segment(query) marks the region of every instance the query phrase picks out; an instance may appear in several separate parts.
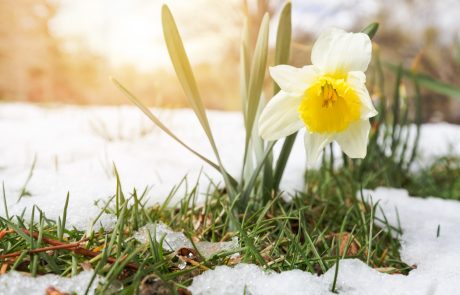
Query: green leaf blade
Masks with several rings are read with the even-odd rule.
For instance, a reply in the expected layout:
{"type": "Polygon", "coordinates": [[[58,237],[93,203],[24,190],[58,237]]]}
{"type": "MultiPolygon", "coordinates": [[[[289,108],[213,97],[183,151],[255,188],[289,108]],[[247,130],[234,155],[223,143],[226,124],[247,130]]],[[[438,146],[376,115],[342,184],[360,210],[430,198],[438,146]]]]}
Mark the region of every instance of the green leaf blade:
{"type": "Polygon", "coordinates": [[[248,145],[253,129],[262,90],[265,74],[267,62],[268,50],[269,19],[268,14],[265,14],[261,24],[255,50],[253,61],[251,67],[251,71],[248,90],[248,102],[246,126],[246,146],[248,145]]]}

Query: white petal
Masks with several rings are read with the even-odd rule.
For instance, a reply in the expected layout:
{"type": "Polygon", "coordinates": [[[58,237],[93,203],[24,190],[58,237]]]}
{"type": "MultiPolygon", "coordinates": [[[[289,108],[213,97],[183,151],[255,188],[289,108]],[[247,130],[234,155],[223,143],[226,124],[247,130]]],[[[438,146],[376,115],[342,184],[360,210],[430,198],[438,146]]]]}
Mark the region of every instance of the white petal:
{"type": "Polygon", "coordinates": [[[289,135],[293,133],[304,126],[304,124],[300,119],[298,112],[298,107],[302,98],[301,96],[292,96],[283,91],[280,91],[270,100],[262,112],[259,121],[259,135],[266,140],[276,140],[289,135]]]}
{"type": "Polygon", "coordinates": [[[351,158],[363,158],[366,156],[367,150],[368,137],[371,126],[369,120],[358,120],[350,125],[348,129],[343,132],[335,134],[335,139],[340,146],[342,150],[345,154],[351,158]]]}
{"type": "Polygon", "coordinates": [[[362,106],[361,115],[361,119],[367,119],[376,116],[378,113],[374,106],[371,98],[365,84],[366,80],[366,77],[364,73],[359,71],[353,71],[348,73],[347,83],[351,86],[361,100],[362,106]]]}
{"type": "Polygon", "coordinates": [[[307,155],[307,163],[309,167],[312,167],[317,161],[321,152],[325,147],[328,144],[332,141],[333,135],[329,134],[321,133],[311,133],[306,129],[304,141],[307,155]]]}
{"type": "Polygon", "coordinates": [[[339,29],[330,29],[321,34],[313,46],[311,58],[313,64],[319,68],[325,73],[331,73],[355,71],[360,71],[365,72],[371,59],[372,46],[369,36],[363,33],[348,33],[339,29]]]}
{"type": "Polygon", "coordinates": [[[270,74],[273,79],[283,91],[296,95],[302,95],[308,87],[312,80],[317,76],[317,72],[314,66],[305,66],[302,68],[298,68],[287,65],[279,65],[269,68],[270,74]]]}

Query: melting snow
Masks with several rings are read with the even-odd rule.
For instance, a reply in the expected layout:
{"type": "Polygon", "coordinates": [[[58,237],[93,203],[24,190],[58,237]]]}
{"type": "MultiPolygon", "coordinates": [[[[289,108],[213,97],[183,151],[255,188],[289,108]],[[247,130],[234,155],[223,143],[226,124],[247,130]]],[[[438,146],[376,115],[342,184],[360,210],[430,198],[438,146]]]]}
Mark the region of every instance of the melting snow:
{"type": "MultiPolygon", "coordinates": [[[[405,190],[380,188],[373,191],[366,191],[365,195],[368,201],[379,202],[380,210],[376,213],[376,218],[381,218],[385,215],[390,225],[396,227],[400,225],[403,233],[399,238],[401,242],[401,258],[406,264],[418,266],[406,276],[397,274],[386,274],[378,272],[359,260],[353,259],[347,259],[339,261],[339,270],[337,287],[340,294],[355,295],[376,294],[422,294],[426,295],[445,294],[459,294],[460,286],[460,251],[460,202],[431,198],[425,199],[409,197],[405,190]],[[440,230],[438,236],[438,226],[440,230]]],[[[298,270],[287,271],[282,273],[266,272],[254,265],[240,264],[233,268],[225,266],[220,266],[195,278],[190,288],[194,295],[218,294],[235,295],[244,293],[253,295],[288,294],[292,295],[301,294],[333,294],[330,290],[333,281],[335,266],[322,276],[318,276],[298,270]]]]}
{"type": "MultiPolygon", "coordinates": [[[[71,278],[66,278],[50,274],[34,278],[29,275],[18,273],[20,272],[11,271],[6,274],[0,276],[0,295],[20,294],[39,295],[45,294],[45,290],[50,287],[53,287],[62,292],[77,294],[84,294],[94,273],[93,271],[85,271],[71,278]]],[[[93,294],[99,282],[97,275],[89,290],[88,294],[93,294]]]]}

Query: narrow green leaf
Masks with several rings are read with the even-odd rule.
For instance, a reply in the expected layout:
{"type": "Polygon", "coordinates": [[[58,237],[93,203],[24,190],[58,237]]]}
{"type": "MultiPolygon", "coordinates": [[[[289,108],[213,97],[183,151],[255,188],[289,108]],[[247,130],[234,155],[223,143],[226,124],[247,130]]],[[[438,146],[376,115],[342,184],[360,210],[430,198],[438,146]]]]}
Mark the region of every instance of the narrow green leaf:
{"type": "MultiPolygon", "coordinates": [[[[243,106],[243,111],[245,115],[245,124],[246,134],[243,158],[242,180],[244,172],[247,170],[247,165],[251,159],[250,153],[249,149],[251,145],[251,141],[255,122],[257,117],[261,102],[260,98],[263,86],[267,61],[268,51],[268,39],[269,21],[268,14],[265,14],[260,27],[252,62],[251,67],[248,84],[247,85],[246,102],[247,106],[243,106]]],[[[245,185],[242,181],[240,188],[245,185]]]]}
{"type": "Polygon", "coordinates": [[[266,160],[270,154],[276,142],[272,141],[273,142],[270,142],[265,152],[263,159],[258,164],[244,190],[241,196],[240,201],[240,208],[245,208],[247,204],[249,197],[251,193],[254,188],[257,178],[264,165],[266,164],[266,160]]]}
{"type": "Polygon", "coordinates": [[[278,158],[277,161],[274,173],[274,191],[278,191],[281,180],[284,173],[285,168],[294,144],[298,133],[296,131],[295,133],[290,135],[286,137],[281,150],[278,158]]]}
{"type": "Polygon", "coordinates": [[[212,137],[204,107],[191,67],[189,60],[187,57],[183,44],[173,17],[169,9],[166,5],[163,5],[162,10],[162,21],[164,38],[168,49],[169,55],[173,64],[176,73],[182,87],[187,97],[203,128],[210,140],[212,137]]]}
{"type": "Polygon", "coordinates": [[[376,78],[378,82],[378,86],[380,94],[380,99],[378,107],[379,117],[378,126],[382,126],[386,118],[387,114],[387,99],[385,93],[385,77],[381,60],[380,55],[380,50],[376,49],[378,50],[373,51],[375,52],[374,57],[373,56],[375,63],[374,61],[376,72],[376,78]]]}
{"type": "Polygon", "coordinates": [[[5,189],[4,181],[2,181],[2,190],[4,210],[6,219],[8,220],[10,219],[8,209],[8,205],[7,205],[5,189]]]}
{"type": "MultiPolygon", "coordinates": [[[[291,13],[291,2],[286,2],[281,12],[278,26],[275,57],[275,65],[282,64],[287,64],[289,61],[292,30],[291,13]]],[[[285,138],[285,140],[275,167],[273,182],[273,189],[277,191],[288,160],[297,135],[297,132],[285,138]]],[[[275,94],[280,90],[277,84],[275,82],[274,93],[275,94]]]]}
{"type": "Polygon", "coordinates": [[[268,202],[270,200],[273,187],[273,154],[271,151],[267,157],[266,156],[265,162],[262,183],[263,191],[262,191],[264,203],[268,202]]]}
{"type": "Polygon", "coordinates": [[[246,126],[246,150],[250,139],[253,129],[262,90],[265,74],[267,61],[268,49],[269,18],[268,14],[265,14],[261,24],[257,41],[254,55],[251,67],[251,72],[249,81],[248,96],[248,102],[246,126]]]}
{"type": "Polygon", "coordinates": [[[66,198],[64,206],[63,213],[62,221],[60,224],[61,231],[59,233],[59,240],[63,241],[63,236],[66,226],[67,217],[68,203],[69,205],[70,192],[67,192],[66,198]]]}
{"type": "Polygon", "coordinates": [[[397,128],[399,124],[399,130],[401,130],[400,119],[400,87],[402,79],[402,66],[400,65],[398,69],[395,84],[393,100],[393,117],[392,134],[391,149],[393,152],[392,156],[394,156],[394,153],[397,142],[397,128]]]}
{"type": "Polygon", "coordinates": [[[364,28],[361,32],[366,34],[368,35],[370,39],[372,39],[378,30],[379,26],[379,24],[377,23],[372,23],[370,24],[364,28]]]}
{"type": "Polygon", "coordinates": [[[116,214],[117,218],[119,218],[120,208],[125,202],[126,201],[124,195],[122,188],[121,182],[118,171],[116,167],[115,163],[113,163],[113,167],[114,173],[116,177],[116,198],[115,196],[116,204],[116,214]]]}
{"type": "Polygon", "coordinates": [[[245,19],[243,30],[243,37],[241,42],[240,53],[240,94],[242,101],[243,117],[246,123],[247,111],[248,89],[250,72],[249,49],[249,36],[248,21],[249,20],[245,19]]]}
{"type": "Polygon", "coordinates": [[[167,5],[162,5],[162,21],[164,38],[168,49],[169,55],[173,64],[177,76],[193,110],[198,118],[202,127],[206,134],[216,157],[222,174],[230,195],[233,197],[235,196],[234,190],[234,186],[223,166],[217,147],[215,143],[205,110],[204,105],[195,80],[188,57],[187,56],[179,33],[173,17],[167,5]]]}
{"type": "MultiPolygon", "coordinates": [[[[274,65],[287,64],[289,61],[291,41],[292,30],[291,11],[291,2],[286,2],[283,7],[281,11],[278,25],[276,41],[275,60],[274,65]]],[[[275,83],[274,95],[280,90],[277,84],[275,83]]]]}
{"type": "MultiPolygon", "coordinates": [[[[420,73],[415,72],[409,69],[403,68],[402,71],[403,74],[411,78],[415,78],[419,84],[421,86],[440,94],[455,98],[460,99],[460,88],[454,86],[444,82],[438,80],[426,74],[420,73]]],[[[398,66],[390,63],[385,63],[385,65],[392,70],[398,72],[398,66]]]]}
{"type": "Polygon", "coordinates": [[[418,81],[414,76],[413,78],[414,85],[415,91],[415,105],[416,109],[415,112],[416,133],[415,138],[413,142],[411,154],[407,164],[406,170],[407,169],[408,171],[414,161],[417,154],[420,136],[420,130],[422,122],[422,102],[420,89],[418,81]]]}

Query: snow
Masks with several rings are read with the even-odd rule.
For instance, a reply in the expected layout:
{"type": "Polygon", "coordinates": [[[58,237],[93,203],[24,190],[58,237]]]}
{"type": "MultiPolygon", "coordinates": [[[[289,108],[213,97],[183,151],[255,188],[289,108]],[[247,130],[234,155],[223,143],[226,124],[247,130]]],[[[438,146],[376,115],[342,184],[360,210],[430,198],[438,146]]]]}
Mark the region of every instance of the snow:
{"type": "Polygon", "coordinates": [[[201,275],[194,278],[192,286],[188,288],[194,295],[207,294],[233,295],[240,294],[249,294],[253,295],[262,294],[323,294],[328,292],[328,286],[322,282],[323,280],[308,272],[297,270],[288,271],[280,273],[271,272],[267,272],[255,265],[241,263],[232,268],[227,266],[218,266],[215,270],[207,271],[201,275]]]}
{"type": "MultiPolygon", "coordinates": [[[[163,223],[159,222],[154,224],[148,224],[139,229],[134,235],[135,239],[142,243],[148,243],[150,238],[155,238],[158,243],[162,243],[163,249],[170,251],[176,251],[182,248],[194,249],[195,248],[190,240],[181,232],[175,232],[168,226],[163,223]]],[[[215,242],[201,241],[195,242],[196,248],[201,255],[207,259],[220,252],[229,251],[233,251],[239,247],[238,238],[234,237],[231,241],[223,242],[215,242]]]]}
{"type": "MultiPolygon", "coordinates": [[[[71,278],[65,278],[55,275],[50,274],[34,278],[29,275],[14,271],[11,271],[6,274],[0,276],[0,295],[20,294],[37,295],[43,295],[48,287],[53,287],[61,292],[65,292],[75,294],[85,294],[86,289],[89,284],[94,273],[94,271],[84,271],[71,278]]],[[[99,282],[99,278],[97,275],[89,290],[88,294],[93,294],[99,282]]]]}
{"type": "MultiPolygon", "coordinates": [[[[199,198],[203,200],[211,182],[222,183],[220,174],[186,150],[157,128],[136,108],[131,106],[113,107],[41,107],[28,104],[0,104],[0,182],[4,182],[9,215],[18,215],[26,208],[26,218],[35,204],[50,218],[55,219],[62,214],[66,196],[69,191],[68,225],[81,229],[87,229],[116,188],[116,181],[113,171],[113,164],[117,167],[125,194],[129,194],[135,187],[139,192],[149,187],[148,194],[149,204],[163,202],[174,187],[187,175],[187,183],[181,186],[173,199],[173,204],[182,198],[187,188],[199,182],[199,198]],[[25,188],[32,196],[25,196],[17,202],[35,158],[36,162],[32,177],[25,188]]],[[[242,116],[238,113],[209,111],[208,116],[225,167],[233,176],[239,176],[244,138],[242,116]]],[[[460,155],[460,127],[448,124],[428,124],[423,126],[420,140],[422,157],[418,161],[418,166],[427,165],[434,157],[448,153],[460,155]]],[[[191,110],[153,110],[165,124],[189,145],[214,160],[212,152],[205,135],[191,110]]],[[[299,133],[280,188],[289,193],[304,189],[305,157],[303,135],[299,133]]],[[[96,224],[109,228],[116,221],[112,215],[103,214],[96,224]]],[[[4,207],[0,204],[0,217],[5,215],[4,207]]],[[[274,151],[281,149],[278,143],[274,151]]],[[[337,154],[340,150],[335,146],[337,154]]]]}
{"type": "MultiPolygon", "coordinates": [[[[2,104],[0,108],[0,133],[2,138],[0,142],[0,182],[4,181],[9,212],[12,215],[21,213],[27,207],[28,216],[33,205],[37,205],[51,218],[56,218],[62,214],[67,192],[70,192],[70,202],[67,216],[69,225],[85,230],[98,213],[106,200],[115,193],[116,180],[113,174],[113,163],[117,167],[125,193],[132,192],[134,188],[141,192],[148,186],[150,203],[160,203],[165,200],[171,190],[187,175],[187,186],[192,187],[199,180],[202,200],[211,180],[220,184],[222,180],[217,171],[205,164],[157,128],[135,107],[62,107],[46,108],[23,104],[2,104]],[[16,202],[34,161],[36,156],[36,165],[26,189],[32,194],[16,202]],[[93,205],[98,200],[98,206],[93,205]]],[[[213,111],[208,114],[220,152],[227,170],[234,175],[239,175],[242,158],[243,140],[243,123],[239,114],[213,111]]],[[[198,121],[190,110],[159,110],[154,112],[183,140],[197,150],[213,159],[213,155],[204,133],[200,128],[198,121]]],[[[304,169],[305,155],[302,148],[303,144],[299,140],[296,155],[297,161],[292,161],[287,169],[290,176],[285,182],[291,190],[302,189],[303,173],[295,173],[304,169]]],[[[108,215],[103,215],[99,222],[106,226],[113,224],[114,218],[108,215]]],[[[182,185],[172,202],[178,202],[183,196],[186,185],[182,185]]],[[[4,215],[4,208],[0,205],[0,215],[4,215]]]]}
{"type": "MultiPolygon", "coordinates": [[[[66,194],[70,193],[67,225],[86,230],[98,214],[105,201],[116,192],[116,180],[113,173],[113,164],[117,167],[125,193],[148,188],[149,204],[162,202],[173,188],[186,176],[189,188],[199,181],[200,198],[204,199],[211,180],[216,183],[222,183],[220,175],[156,128],[135,107],[42,107],[25,104],[0,104],[0,181],[4,182],[9,215],[18,215],[25,209],[27,218],[34,205],[40,207],[50,219],[62,215],[66,194]],[[25,190],[31,194],[17,201],[35,158],[37,163],[25,190]]],[[[369,202],[379,202],[378,218],[384,214],[393,226],[401,225],[401,257],[406,263],[417,266],[408,276],[382,274],[358,260],[342,260],[339,265],[338,288],[341,294],[455,294],[460,288],[460,252],[460,202],[430,198],[425,199],[409,197],[405,191],[381,188],[365,194],[369,202]]],[[[191,289],[194,294],[243,294],[244,288],[252,294],[328,294],[334,275],[334,267],[320,277],[298,270],[281,273],[266,273],[256,266],[241,264],[233,268],[221,266],[194,279],[191,289]]],[[[232,175],[239,175],[244,137],[242,117],[236,113],[209,111],[208,116],[225,166],[232,175]]],[[[447,154],[460,155],[460,126],[446,124],[426,124],[422,128],[418,166],[428,165],[435,157],[447,154]]],[[[209,144],[191,110],[155,110],[164,123],[187,143],[213,160],[209,144]]],[[[298,135],[281,187],[288,192],[302,190],[305,158],[302,135],[298,135]]],[[[55,287],[61,288],[61,279],[48,276],[35,279],[23,277],[14,272],[0,277],[0,288],[9,282],[9,288],[31,286],[29,294],[57,280],[55,287]],[[20,279],[22,284],[11,284],[10,279],[20,279]]],[[[112,226],[116,218],[104,213],[96,225],[112,226]]],[[[181,199],[187,189],[183,184],[174,196],[173,203],[181,199]]],[[[2,203],[0,207],[0,216],[7,215],[2,203]]],[[[66,287],[71,288],[73,283],[65,282],[66,287]]]]}
{"type": "MultiPolygon", "coordinates": [[[[460,289],[460,270],[457,265],[460,261],[460,216],[460,202],[433,198],[422,199],[409,196],[405,190],[397,189],[379,188],[374,191],[365,191],[366,201],[374,203],[378,202],[380,210],[376,211],[376,217],[382,219],[384,214],[391,226],[402,228],[402,235],[398,237],[401,242],[401,258],[406,263],[417,267],[406,276],[398,274],[385,274],[371,268],[359,260],[355,259],[347,259],[339,261],[339,270],[337,284],[337,288],[340,294],[358,295],[363,294],[457,294],[460,289]],[[441,232],[438,238],[438,226],[441,232]]],[[[194,295],[217,294],[233,295],[246,293],[254,295],[263,294],[335,294],[330,291],[334,276],[335,265],[321,277],[299,270],[286,271],[281,273],[265,272],[256,265],[241,264],[233,268],[225,266],[220,266],[195,278],[189,289],[194,295]]]]}

